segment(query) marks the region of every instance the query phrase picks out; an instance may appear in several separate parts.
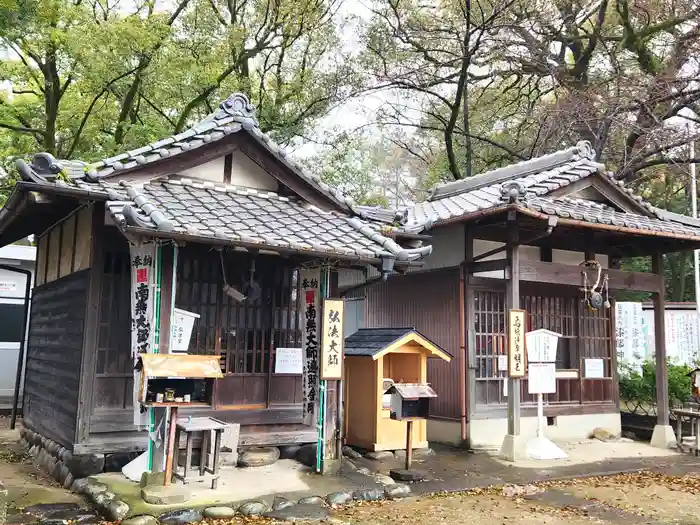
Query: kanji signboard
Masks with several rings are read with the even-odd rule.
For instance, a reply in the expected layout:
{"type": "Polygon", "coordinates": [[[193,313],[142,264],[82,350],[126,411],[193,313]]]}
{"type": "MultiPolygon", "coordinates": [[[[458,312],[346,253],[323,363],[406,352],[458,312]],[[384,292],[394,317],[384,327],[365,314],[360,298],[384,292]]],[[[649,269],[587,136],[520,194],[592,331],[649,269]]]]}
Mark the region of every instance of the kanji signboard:
{"type": "Polygon", "coordinates": [[[324,300],[323,315],[323,332],[321,352],[321,363],[320,378],[323,380],[342,380],[343,370],[343,324],[344,304],[343,300],[331,299],[324,300]]]}
{"type": "MultiPolygon", "coordinates": [[[[154,300],[156,245],[151,242],[138,245],[130,245],[131,279],[131,352],[134,365],[136,364],[139,354],[154,353],[153,333],[154,329],[154,300]]],[[[133,394],[134,424],[140,426],[147,424],[147,415],[141,413],[138,398],[139,372],[134,371],[134,390],[133,394]]]]}
{"type": "Polygon", "coordinates": [[[316,425],[317,417],[316,410],[319,393],[319,352],[320,326],[321,320],[319,314],[321,304],[320,297],[321,292],[320,285],[321,273],[320,269],[305,269],[300,271],[300,275],[302,294],[302,357],[303,361],[302,388],[303,395],[302,408],[303,422],[307,425],[316,425]]]}
{"type": "Polygon", "coordinates": [[[526,313],[524,310],[510,310],[508,317],[508,345],[509,367],[509,376],[518,378],[525,376],[526,366],[525,343],[526,313]]]}

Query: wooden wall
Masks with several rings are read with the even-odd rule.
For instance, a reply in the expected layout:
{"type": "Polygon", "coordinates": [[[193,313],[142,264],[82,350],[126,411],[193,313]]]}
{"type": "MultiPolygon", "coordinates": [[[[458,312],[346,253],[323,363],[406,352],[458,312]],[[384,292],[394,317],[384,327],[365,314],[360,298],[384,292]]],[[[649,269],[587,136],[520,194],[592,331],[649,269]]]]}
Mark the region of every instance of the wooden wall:
{"type": "Polygon", "coordinates": [[[86,206],[77,210],[37,238],[36,287],[51,282],[76,272],[89,268],[90,262],[92,223],[92,206],[86,206]]]}
{"type": "Polygon", "coordinates": [[[370,328],[413,327],[455,357],[450,363],[437,359],[428,359],[428,380],[438,395],[438,399],[431,402],[431,415],[451,419],[458,419],[460,414],[459,389],[460,344],[459,339],[459,271],[455,269],[440,270],[402,276],[391,277],[385,282],[373,285],[366,289],[366,326],[370,328]]]}
{"type": "Polygon", "coordinates": [[[89,277],[89,271],[83,270],[34,288],[31,312],[24,395],[24,421],[29,427],[69,448],[74,444],[78,406],[78,396],[89,277]]]}

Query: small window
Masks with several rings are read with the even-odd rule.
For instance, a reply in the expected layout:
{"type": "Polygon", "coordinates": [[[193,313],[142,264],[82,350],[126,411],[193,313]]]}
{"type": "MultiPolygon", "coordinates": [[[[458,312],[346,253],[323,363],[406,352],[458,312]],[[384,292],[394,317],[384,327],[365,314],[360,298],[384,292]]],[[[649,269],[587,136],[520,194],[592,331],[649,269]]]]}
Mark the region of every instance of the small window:
{"type": "Polygon", "coordinates": [[[4,304],[0,303],[0,342],[4,343],[9,342],[20,342],[22,339],[22,333],[24,309],[24,304],[4,304]]]}

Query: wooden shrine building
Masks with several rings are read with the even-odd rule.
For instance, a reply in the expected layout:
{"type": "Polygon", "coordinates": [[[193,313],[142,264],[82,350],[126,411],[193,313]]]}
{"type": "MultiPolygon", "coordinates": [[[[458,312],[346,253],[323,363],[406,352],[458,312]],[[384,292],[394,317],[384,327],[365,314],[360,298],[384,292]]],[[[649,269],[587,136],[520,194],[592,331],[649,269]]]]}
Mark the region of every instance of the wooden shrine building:
{"type": "MultiPolygon", "coordinates": [[[[304,419],[304,378],[299,373],[275,373],[276,348],[301,348],[303,316],[299,306],[305,297],[303,272],[321,268],[325,281],[319,285],[326,297],[336,295],[339,270],[375,268],[379,273],[404,272],[432,250],[410,234],[365,217],[363,210],[298,165],[259,128],[254,109],[244,95],[234,94],[212,114],[186,131],[93,164],[59,160],[46,153],[35,154],[31,162],[17,161],[20,179],[0,214],[0,246],[34,234],[38,243],[36,278],[30,323],[24,403],[24,425],[78,454],[145,449],[148,436],[135,425],[139,407],[134,407],[134,355],[149,345],[159,353],[169,353],[171,314],[175,307],[197,316],[189,341],[184,342],[187,353],[219,356],[224,377],[216,381],[210,406],[180,410],[183,415],[215,415],[218,419],[242,424],[240,444],[272,444],[316,442],[316,425],[304,419]],[[133,314],[141,299],[140,283],[156,295],[153,323],[133,314]],[[154,287],[145,286],[147,274],[131,271],[137,264],[156,272],[154,287]],[[138,255],[138,249],[148,250],[151,245],[154,255],[138,255]]],[[[318,381],[317,363],[309,361],[308,381],[318,381]]],[[[333,412],[334,385],[329,385],[329,410],[333,412]]]]}
{"type": "MultiPolygon", "coordinates": [[[[700,221],[655,208],[614,179],[595,158],[589,143],[580,143],[572,148],[436,187],[429,199],[403,210],[400,223],[417,235],[429,234],[433,251],[423,267],[399,276],[390,276],[385,283],[375,276],[350,275],[341,282],[348,298],[354,298],[366,328],[412,326],[456,357],[451,363],[434,360],[428,364],[428,381],[437,393],[428,424],[428,439],[498,449],[507,435],[533,435],[536,424],[534,396],[528,395],[527,378],[510,383],[502,366],[507,348],[507,312],[512,309],[527,310],[527,330],[545,328],[560,334],[557,352],[556,393],[546,395],[547,434],[555,438],[587,438],[596,426],[620,432],[620,423],[614,312],[615,292],[622,290],[649,292],[655,304],[659,423],[654,441],[661,446],[672,440],[669,420],[665,357],[663,277],[664,253],[700,248],[700,221]],[[653,270],[650,274],[619,270],[621,257],[650,256],[653,270]],[[508,417],[508,405],[519,398],[522,418],[508,417]],[[595,310],[587,305],[594,285],[600,303],[595,310]]],[[[374,209],[375,218],[392,221],[385,210],[374,209]]]]}

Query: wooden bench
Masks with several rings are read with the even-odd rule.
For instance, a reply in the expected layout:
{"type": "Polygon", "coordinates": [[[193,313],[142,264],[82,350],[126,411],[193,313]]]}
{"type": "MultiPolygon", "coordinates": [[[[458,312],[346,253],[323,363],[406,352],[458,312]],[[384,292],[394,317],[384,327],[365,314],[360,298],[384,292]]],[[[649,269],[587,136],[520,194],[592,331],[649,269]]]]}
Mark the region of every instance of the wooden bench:
{"type": "Polygon", "coordinates": [[[671,411],[676,417],[676,436],[678,449],[682,451],[687,450],[697,456],[700,454],[700,411],[689,409],[672,409],[671,411]],[[689,420],[691,428],[691,435],[683,438],[682,434],[683,430],[683,419],[689,420]]]}

